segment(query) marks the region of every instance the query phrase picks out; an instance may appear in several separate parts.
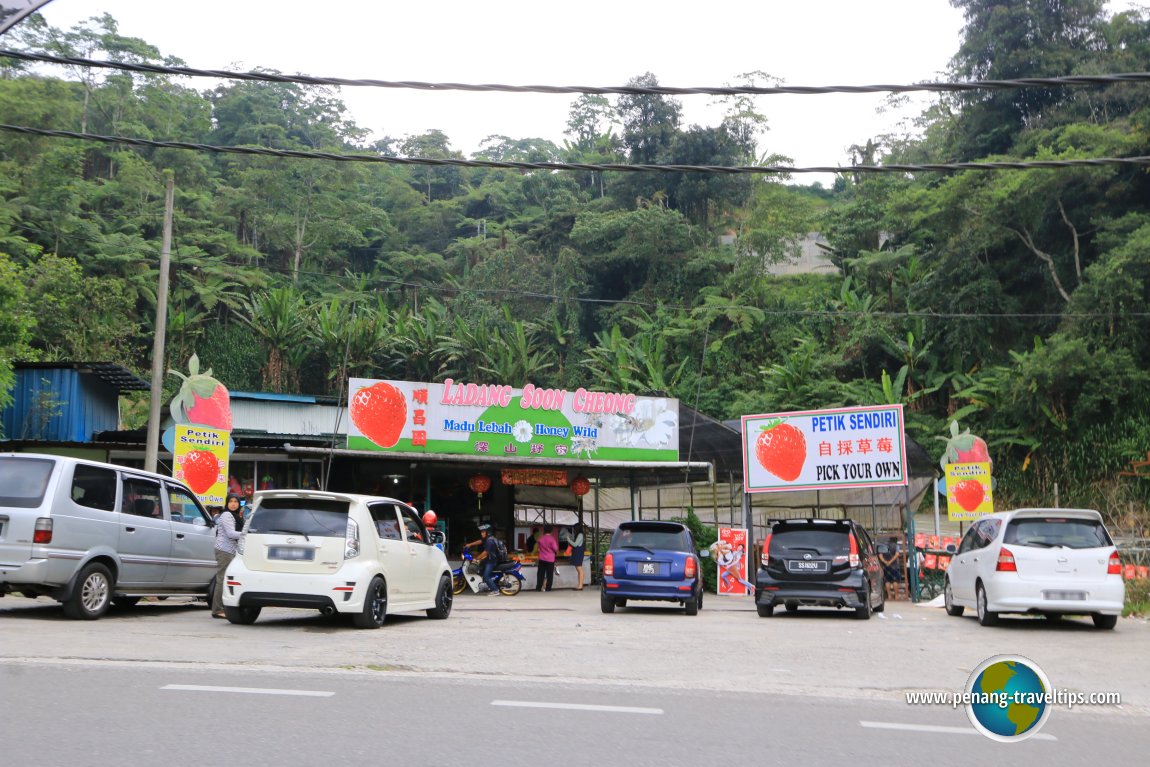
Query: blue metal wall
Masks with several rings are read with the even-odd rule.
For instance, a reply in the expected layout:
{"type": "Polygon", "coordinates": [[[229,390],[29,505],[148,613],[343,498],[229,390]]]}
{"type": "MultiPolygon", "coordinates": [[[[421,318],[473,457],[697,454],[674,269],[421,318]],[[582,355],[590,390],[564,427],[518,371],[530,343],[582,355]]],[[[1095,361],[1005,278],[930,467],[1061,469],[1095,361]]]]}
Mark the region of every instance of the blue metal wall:
{"type": "Polygon", "coordinates": [[[25,369],[16,371],[16,380],[13,392],[14,403],[4,410],[2,417],[4,439],[64,442],[91,442],[95,433],[117,429],[119,420],[118,403],[118,390],[95,375],[82,373],[74,369],[25,369]]]}

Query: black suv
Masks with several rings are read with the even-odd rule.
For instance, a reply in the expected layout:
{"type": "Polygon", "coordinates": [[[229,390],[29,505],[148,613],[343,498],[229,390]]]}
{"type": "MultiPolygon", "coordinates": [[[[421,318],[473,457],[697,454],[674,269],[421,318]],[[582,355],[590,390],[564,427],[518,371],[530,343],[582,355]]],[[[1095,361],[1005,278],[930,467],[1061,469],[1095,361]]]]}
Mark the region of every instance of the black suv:
{"type": "Polygon", "coordinates": [[[856,617],[866,620],[886,607],[882,568],[870,536],[860,524],[851,520],[795,519],[775,522],[764,542],[756,583],[756,607],[760,617],[771,617],[776,606],[783,605],[789,613],[801,606],[829,606],[854,609],[856,617]]]}

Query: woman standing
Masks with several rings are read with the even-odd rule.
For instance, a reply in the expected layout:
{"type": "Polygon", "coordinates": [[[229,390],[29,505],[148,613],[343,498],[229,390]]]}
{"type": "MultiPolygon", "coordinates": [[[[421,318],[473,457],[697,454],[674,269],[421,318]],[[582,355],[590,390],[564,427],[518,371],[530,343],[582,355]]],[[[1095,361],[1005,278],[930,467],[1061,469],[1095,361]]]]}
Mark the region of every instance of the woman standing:
{"type": "Polygon", "coordinates": [[[228,494],[224,509],[216,518],[215,555],[217,566],[215,585],[213,592],[211,609],[213,618],[225,618],[222,601],[226,578],[226,569],[236,554],[236,542],[240,538],[243,525],[243,517],[240,500],[236,495],[228,494]]]}
{"type": "Polygon", "coordinates": [[[575,567],[577,576],[577,585],[575,590],[582,590],[584,583],[583,563],[585,550],[585,540],[583,526],[580,522],[572,527],[567,539],[571,549],[569,561],[572,566],[575,567]]]}

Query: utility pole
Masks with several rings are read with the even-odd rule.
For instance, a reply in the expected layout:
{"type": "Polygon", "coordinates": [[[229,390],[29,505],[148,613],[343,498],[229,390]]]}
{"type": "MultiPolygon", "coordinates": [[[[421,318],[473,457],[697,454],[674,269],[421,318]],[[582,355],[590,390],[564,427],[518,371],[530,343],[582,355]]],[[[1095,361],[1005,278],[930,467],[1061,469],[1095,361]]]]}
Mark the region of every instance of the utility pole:
{"type": "Polygon", "coordinates": [[[150,410],[146,445],[145,470],[155,472],[157,467],[159,439],[162,384],[164,372],[164,363],[166,323],[174,199],[174,177],[170,169],[166,174],[166,185],[162,240],[160,259],[159,283],[157,293],[157,309],[153,350],[150,396],[150,410]]]}

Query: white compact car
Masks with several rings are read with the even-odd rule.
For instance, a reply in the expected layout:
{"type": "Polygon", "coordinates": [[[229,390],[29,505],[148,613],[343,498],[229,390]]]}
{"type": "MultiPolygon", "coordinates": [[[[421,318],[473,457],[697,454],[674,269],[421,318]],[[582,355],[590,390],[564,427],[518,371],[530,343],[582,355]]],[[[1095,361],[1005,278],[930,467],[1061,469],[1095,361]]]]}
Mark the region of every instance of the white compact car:
{"type": "Polygon", "coordinates": [[[424,610],[430,618],[445,619],[450,614],[453,597],[451,569],[415,510],[401,501],[382,497],[302,490],[270,490],[255,493],[252,514],[245,524],[237,555],[227,570],[222,601],[227,619],[234,624],[253,624],[264,607],[292,607],[316,609],[326,614],[350,614],[359,628],[379,628],[388,614],[424,610]]]}
{"type": "Polygon", "coordinates": [[[1077,509],[1023,509],[987,515],[973,524],[963,538],[947,572],[944,596],[947,614],[961,617],[965,607],[975,608],[981,625],[996,624],[1000,613],[1031,613],[1056,618],[1066,615],[1091,615],[1096,628],[1113,629],[1124,607],[1125,591],[1118,552],[1097,511],[1077,509]]]}

